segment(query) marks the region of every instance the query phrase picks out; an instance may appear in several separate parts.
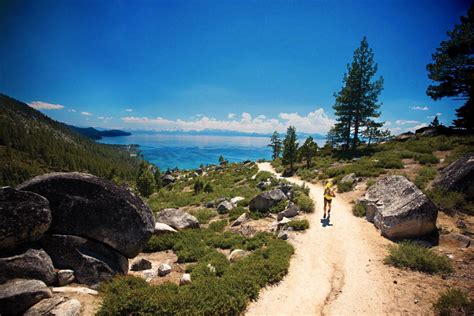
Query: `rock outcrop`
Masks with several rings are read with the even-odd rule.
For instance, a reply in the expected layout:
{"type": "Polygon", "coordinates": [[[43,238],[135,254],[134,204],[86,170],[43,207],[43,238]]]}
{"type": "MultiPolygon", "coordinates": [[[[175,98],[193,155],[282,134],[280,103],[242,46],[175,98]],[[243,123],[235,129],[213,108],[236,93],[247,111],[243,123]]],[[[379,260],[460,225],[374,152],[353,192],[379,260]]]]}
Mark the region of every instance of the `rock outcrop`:
{"type": "Polygon", "coordinates": [[[77,281],[88,285],[94,285],[100,282],[110,280],[115,274],[126,274],[128,271],[128,260],[120,253],[104,244],[81,237],[69,235],[59,235],[45,235],[41,241],[42,246],[51,257],[55,267],[61,269],[69,269],[73,270],[77,281]]]}
{"type": "Polygon", "coordinates": [[[254,197],[249,203],[249,209],[252,211],[256,211],[265,212],[280,202],[288,199],[284,192],[280,189],[275,189],[270,191],[264,192],[254,197]]]}
{"type": "Polygon", "coordinates": [[[150,261],[143,258],[140,259],[132,263],[130,270],[133,271],[138,271],[147,270],[152,268],[152,264],[150,261]]]}
{"type": "Polygon", "coordinates": [[[234,207],[234,204],[228,201],[224,201],[220,203],[217,208],[217,212],[220,214],[226,214],[230,212],[234,207]]]}
{"type": "Polygon", "coordinates": [[[470,188],[474,188],[474,151],[466,154],[446,167],[447,168],[442,169],[438,177],[433,181],[432,185],[433,187],[451,191],[466,191],[470,188]]]}
{"type": "Polygon", "coordinates": [[[287,218],[291,218],[296,216],[298,215],[300,210],[298,206],[295,204],[291,202],[289,204],[284,211],[279,212],[277,216],[277,220],[280,221],[285,217],[287,218]]]}
{"type": "Polygon", "coordinates": [[[187,228],[199,228],[199,221],[193,216],[180,209],[168,208],[159,212],[156,218],[157,222],[166,224],[170,226],[175,229],[180,230],[187,228]]]}
{"type": "Polygon", "coordinates": [[[49,203],[47,199],[37,194],[14,189],[10,187],[0,187],[0,249],[12,249],[23,243],[37,240],[41,238],[44,232],[49,229],[51,222],[51,212],[49,207],[49,203]]]}
{"type": "Polygon", "coordinates": [[[50,257],[44,250],[29,249],[25,252],[17,255],[5,257],[0,257],[0,284],[12,279],[35,279],[43,281],[46,285],[52,285],[56,283],[56,273],[53,266],[53,263],[50,257]]]}
{"type": "Polygon", "coordinates": [[[52,297],[52,293],[45,283],[39,280],[13,279],[5,283],[0,285],[0,315],[14,315],[21,314],[35,304],[43,299],[52,297]]]}
{"type": "Polygon", "coordinates": [[[367,219],[373,220],[375,226],[380,229],[381,233],[386,237],[392,239],[399,239],[415,237],[419,237],[430,233],[436,229],[437,209],[431,200],[412,183],[403,176],[387,176],[368,189],[365,196],[359,201],[365,205],[367,210],[367,219]]]}
{"type": "Polygon", "coordinates": [[[72,173],[52,173],[36,177],[20,185],[18,189],[35,192],[48,199],[53,220],[49,232],[56,234],[70,234],[96,240],[108,245],[131,259],[139,253],[154,231],[154,222],[151,210],[143,202],[140,198],[125,188],[117,186],[113,182],[88,174],[74,172],[72,173]]]}

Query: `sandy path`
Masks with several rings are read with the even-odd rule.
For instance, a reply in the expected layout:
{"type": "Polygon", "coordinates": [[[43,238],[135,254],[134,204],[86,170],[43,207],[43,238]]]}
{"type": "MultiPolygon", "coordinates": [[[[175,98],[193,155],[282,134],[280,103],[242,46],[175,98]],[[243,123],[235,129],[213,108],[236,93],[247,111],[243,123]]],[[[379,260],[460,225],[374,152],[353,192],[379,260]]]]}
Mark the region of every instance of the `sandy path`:
{"type": "MultiPolygon", "coordinates": [[[[351,205],[340,197],[336,198],[333,202],[333,208],[329,225],[325,225],[321,222],[322,216],[322,201],[323,186],[306,183],[310,188],[310,195],[316,203],[316,211],[308,217],[310,228],[304,233],[296,235],[291,241],[295,248],[295,254],[292,258],[288,274],[280,284],[261,291],[259,299],[249,305],[246,315],[343,315],[366,314],[375,315],[396,313],[402,311],[392,296],[390,287],[393,282],[391,277],[381,260],[380,251],[372,245],[380,244],[381,238],[375,229],[368,229],[361,219],[354,217],[351,213],[351,205]]],[[[260,170],[274,171],[269,163],[259,163],[260,170]]],[[[301,184],[304,182],[296,178],[287,178],[291,183],[301,184]]]]}

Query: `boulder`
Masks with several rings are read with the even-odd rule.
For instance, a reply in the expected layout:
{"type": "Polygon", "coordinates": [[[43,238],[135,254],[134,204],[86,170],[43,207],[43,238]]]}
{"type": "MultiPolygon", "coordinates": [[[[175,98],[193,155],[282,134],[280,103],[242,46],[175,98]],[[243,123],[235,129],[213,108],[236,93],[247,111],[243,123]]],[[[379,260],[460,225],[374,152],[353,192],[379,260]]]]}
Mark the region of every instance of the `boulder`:
{"type": "Polygon", "coordinates": [[[278,234],[277,238],[279,239],[286,240],[288,239],[288,231],[286,230],[281,230],[278,234]]]}
{"type": "Polygon", "coordinates": [[[167,186],[175,182],[175,178],[172,175],[168,174],[163,176],[162,177],[162,182],[163,186],[167,186]]]}
{"type": "Polygon", "coordinates": [[[50,257],[44,250],[29,249],[25,252],[17,255],[5,257],[0,257],[0,283],[4,283],[8,280],[17,278],[24,279],[35,279],[43,281],[45,284],[50,285],[56,283],[56,273],[53,266],[53,263],[50,257]]]}
{"type": "Polygon", "coordinates": [[[357,177],[355,173],[350,173],[342,178],[340,182],[343,183],[348,183],[355,184],[355,183],[360,181],[362,179],[358,177],[357,177]]]}
{"type": "Polygon", "coordinates": [[[291,196],[293,189],[293,185],[289,183],[281,183],[278,187],[279,189],[283,191],[283,193],[289,197],[291,196]]]}
{"type": "Polygon", "coordinates": [[[231,225],[232,227],[240,225],[245,222],[248,218],[248,214],[246,213],[244,213],[240,215],[231,225]]]}
{"type": "Polygon", "coordinates": [[[58,305],[66,301],[66,298],[65,298],[61,296],[55,296],[55,297],[44,299],[27,310],[24,314],[24,316],[30,316],[47,315],[51,315],[50,312],[51,311],[58,305]]]}
{"type": "Polygon", "coordinates": [[[375,226],[380,229],[383,236],[392,239],[399,239],[416,237],[420,237],[436,230],[437,209],[433,202],[411,182],[402,176],[387,176],[378,181],[376,184],[370,187],[361,201],[365,205],[371,214],[367,218],[373,220],[375,226]]]}
{"type": "Polygon", "coordinates": [[[249,209],[252,211],[256,211],[265,212],[280,202],[287,199],[287,197],[284,192],[280,189],[275,189],[270,191],[264,192],[254,197],[249,203],[249,209]]]}
{"type": "Polygon", "coordinates": [[[244,250],[240,249],[236,249],[232,251],[228,257],[228,259],[230,262],[234,262],[246,256],[247,254],[244,250]]]}
{"type": "Polygon", "coordinates": [[[157,222],[166,224],[170,226],[175,229],[180,230],[187,228],[199,228],[199,221],[193,216],[180,209],[168,208],[159,212],[156,219],[157,222]]]}
{"type": "Polygon", "coordinates": [[[108,245],[131,259],[139,253],[153,233],[154,229],[153,215],[150,209],[140,198],[124,187],[117,186],[112,182],[89,174],[74,172],[72,173],[52,173],[36,177],[20,185],[19,189],[35,192],[45,197],[49,200],[53,220],[50,229],[50,233],[76,235],[95,240],[108,245]]]}
{"type": "Polygon", "coordinates": [[[41,241],[43,247],[51,257],[55,267],[61,269],[73,269],[77,282],[89,285],[94,285],[102,281],[110,280],[115,274],[126,274],[128,271],[128,260],[120,253],[104,244],[77,236],[67,235],[45,235],[41,241]]]}
{"type": "Polygon", "coordinates": [[[45,283],[39,280],[14,279],[0,285],[0,315],[14,315],[21,314],[35,304],[43,299],[52,297],[52,293],[45,283]]]}
{"type": "Polygon", "coordinates": [[[441,171],[437,178],[433,181],[432,186],[435,188],[439,188],[444,190],[455,191],[466,191],[470,188],[474,191],[474,151],[466,154],[443,169],[441,171]]]}
{"type": "Polygon", "coordinates": [[[236,205],[239,202],[245,200],[245,198],[240,196],[239,196],[232,198],[230,201],[231,203],[236,205]]]}
{"type": "Polygon", "coordinates": [[[181,286],[191,284],[191,275],[188,273],[186,273],[182,275],[180,279],[179,284],[181,286]]]}
{"type": "Polygon", "coordinates": [[[258,189],[263,190],[267,189],[271,184],[271,182],[269,181],[262,181],[258,183],[257,186],[258,189]]]}
{"type": "Polygon", "coordinates": [[[461,234],[455,233],[449,233],[451,234],[441,235],[439,237],[439,244],[442,246],[448,245],[451,246],[458,248],[466,248],[470,247],[472,240],[470,237],[461,234]]]}
{"type": "Polygon", "coordinates": [[[14,189],[10,187],[0,187],[0,249],[12,249],[25,242],[35,241],[41,238],[43,234],[50,226],[52,218],[48,200],[37,194],[14,189]]]}
{"type": "Polygon", "coordinates": [[[217,208],[217,212],[220,214],[226,214],[230,212],[234,207],[234,204],[228,201],[224,201],[220,203],[217,208]]]}
{"type": "Polygon", "coordinates": [[[154,233],[155,235],[159,235],[169,233],[175,233],[178,231],[166,224],[162,223],[155,223],[155,228],[154,233]]]}
{"type": "Polygon", "coordinates": [[[408,132],[400,134],[394,138],[394,140],[399,141],[405,141],[409,139],[415,138],[415,134],[412,132],[408,132]]]}
{"type": "Polygon", "coordinates": [[[285,217],[287,218],[291,218],[296,216],[298,215],[300,210],[298,206],[295,204],[291,202],[289,204],[284,211],[279,212],[277,216],[277,220],[280,221],[285,217]]]}
{"type": "Polygon", "coordinates": [[[163,263],[159,265],[158,270],[158,275],[161,277],[168,275],[172,271],[172,267],[170,265],[163,263]]]}
{"type": "Polygon", "coordinates": [[[150,261],[143,258],[142,258],[132,263],[130,270],[133,271],[138,271],[147,270],[152,268],[152,264],[150,261]]]}
{"type": "Polygon", "coordinates": [[[78,300],[74,299],[70,299],[54,307],[49,313],[49,315],[54,316],[79,316],[81,311],[82,305],[78,300]]]}
{"type": "Polygon", "coordinates": [[[57,272],[58,285],[61,286],[63,286],[71,284],[75,277],[74,275],[74,271],[69,269],[62,269],[57,272]]]}

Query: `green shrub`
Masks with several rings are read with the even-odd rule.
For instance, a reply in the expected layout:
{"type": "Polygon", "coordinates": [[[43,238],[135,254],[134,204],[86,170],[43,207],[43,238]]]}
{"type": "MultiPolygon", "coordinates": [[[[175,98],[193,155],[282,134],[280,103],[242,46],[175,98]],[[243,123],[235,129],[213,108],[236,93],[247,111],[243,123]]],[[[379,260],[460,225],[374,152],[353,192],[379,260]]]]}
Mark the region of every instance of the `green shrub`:
{"type": "Polygon", "coordinates": [[[399,154],[395,152],[387,151],[383,151],[385,152],[380,152],[375,154],[373,157],[374,159],[378,160],[375,164],[376,167],[388,169],[400,169],[404,167],[399,154]]]}
{"type": "Polygon", "coordinates": [[[256,176],[255,180],[258,182],[265,181],[273,177],[273,174],[271,172],[267,171],[259,171],[256,176]]]}
{"type": "Polygon", "coordinates": [[[418,174],[415,179],[414,183],[418,188],[423,189],[425,188],[429,181],[433,180],[436,176],[437,175],[437,171],[433,168],[424,166],[419,170],[418,174]]]}
{"type": "Polygon", "coordinates": [[[419,154],[418,156],[417,154],[416,160],[421,164],[435,164],[439,163],[439,159],[433,155],[431,154],[419,154]]]}
{"type": "Polygon", "coordinates": [[[392,265],[399,268],[407,268],[428,273],[452,272],[453,270],[450,260],[446,257],[437,254],[431,250],[425,247],[410,241],[407,241],[394,245],[389,246],[389,254],[385,259],[385,263],[392,265]]]}
{"type": "Polygon", "coordinates": [[[353,205],[352,210],[353,215],[357,217],[364,217],[366,214],[366,208],[363,204],[359,203],[353,205]]]}
{"type": "Polygon", "coordinates": [[[428,195],[433,202],[444,212],[450,214],[457,212],[461,212],[465,213],[469,215],[474,215],[474,206],[472,202],[468,200],[468,196],[462,193],[453,191],[447,191],[435,188],[428,192],[428,195]]]}
{"type": "Polygon", "coordinates": [[[339,182],[337,185],[338,192],[340,193],[347,192],[352,190],[353,186],[352,182],[339,182]]]}
{"type": "Polygon", "coordinates": [[[270,213],[278,213],[282,211],[287,207],[288,203],[288,201],[287,200],[283,200],[279,202],[276,205],[272,206],[269,210],[270,213]]]}
{"type": "Polygon", "coordinates": [[[309,224],[308,220],[304,219],[302,220],[291,220],[288,224],[289,227],[293,228],[293,230],[297,231],[301,230],[305,230],[309,228],[309,224]]]}
{"type": "Polygon", "coordinates": [[[474,301],[470,300],[467,294],[463,290],[453,288],[447,290],[441,294],[436,303],[433,304],[433,307],[436,313],[440,315],[474,315],[474,301]]]}
{"type": "Polygon", "coordinates": [[[301,211],[308,213],[313,213],[315,208],[313,200],[307,195],[301,192],[295,192],[295,194],[294,203],[299,207],[301,211]]]}
{"type": "Polygon", "coordinates": [[[228,217],[230,221],[234,221],[235,220],[241,215],[246,212],[247,212],[247,209],[241,206],[237,206],[236,208],[232,209],[229,213],[229,217],[228,217]]]}
{"type": "Polygon", "coordinates": [[[152,235],[152,236],[144,247],[143,252],[152,252],[163,251],[171,249],[175,243],[177,237],[175,233],[164,233],[166,234],[156,235],[152,235]]]}
{"type": "Polygon", "coordinates": [[[210,223],[208,227],[208,231],[209,230],[216,232],[222,232],[227,224],[227,220],[218,220],[220,221],[215,221],[210,223]]]}
{"type": "Polygon", "coordinates": [[[367,188],[368,188],[374,185],[376,182],[374,179],[368,179],[366,183],[367,188]]]}
{"type": "Polygon", "coordinates": [[[213,210],[205,208],[200,208],[202,209],[195,210],[190,212],[191,214],[197,218],[200,224],[207,224],[211,218],[212,218],[218,214],[213,210]]]}

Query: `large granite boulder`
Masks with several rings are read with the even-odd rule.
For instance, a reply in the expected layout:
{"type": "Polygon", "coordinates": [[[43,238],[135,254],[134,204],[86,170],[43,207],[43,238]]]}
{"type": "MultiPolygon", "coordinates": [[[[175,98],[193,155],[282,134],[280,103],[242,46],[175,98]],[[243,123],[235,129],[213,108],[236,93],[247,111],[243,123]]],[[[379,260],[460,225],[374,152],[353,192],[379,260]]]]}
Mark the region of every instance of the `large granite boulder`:
{"type": "Polygon", "coordinates": [[[37,280],[14,279],[0,285],[0,315],[17,315],[21,314],[35,304],[43,299],[52,297],[52,291],[46,286],[44,282],[37,280]]]}
{"type": "Polygon", "coordinates": [[[360,200],[372,214],[370,216],[373,220],[375,226],[380,229],[381,233],[386,237],[392,239],[401,239],[406,238],[419,237],[430,233],[436,229],[437,209],[431,200],[411,182],[402,176],[387,176],[368,189],[365,196],[360,200]]]}
{"type": "Polygon", "coordinates": [[[469,189],[474,187],[474,151],[466,154],[446,167],[447,168],[442,169],[438,177],[432,183],[433,187],[453,191],[465,191],[469,189]]]}
{"type": "Polygon", "coordinates": [[[68,235],[45,235],[41,241],[42,246],[51,257],[55,267],[59,269],[73,269],[76,280],[80,283],[90,285],[94,285],[101,281],[110,280],[115,274],[126,274],[128,271],[128,260],[120,253],[106,245],[101,243],[76,236],[68,235]]]}
{"type": "Polygon", "coordinates": [[[40,239],[45,231],[50,227],[51,221],[51,213],[48,200],[40,195],[34,193],[17,190],[10,187],[0,187],[0,249],[14,248],[20,244],[25,242],[34,241],[40,239]]]}
{"type": "Polygon", "coordinates": [[[159,223],[163,223],[168,225],[175,229],[180,230],[187,228],[199,228],[199,222],[196,217],[193,216],[180,209],[168,208],[159,212],[155,220],[159,223]]]}
{"type": "Polygon", "coordinates": [[[19,189],[35,192],[45,197],[49,200],[52,216],[50,232],[54,234],[64,234],[80,236],[102,242],[117,250],[129,258],[133,258],[139,253],[154,231],[154,222],[152,213],[148,206],[137,196],[127,189],[116,185],[112,182],[89,174],[73,172],[75,173],[52,173],[36,177],[18,186],[19,189]]]}
{"type": "Polygon", "coordinates": [[[78,300],[74,299],[69,299],[60,296],[56,296],[56,297],[45,299],[36,304],[29,309],[24,313],[24,316],[36,316],[40,315],[57,316],[79,316],[82,305],[78,300]]]}
{"type": "Polygon", "coordinates": [[[249,203],[249,209],[252,211],[256,211],[265,212],[280,202],[287,199],[287,197],[284,192],[280,189],[275,189],[270,191],[264,192],[254,197],[249,203]]]}
{"type": "Polygon", "coordinates": [[[53,285],[56,281],[56,275],[51,258],[44,250],[28,249],[26,252],[16,255],[4,257],[0,257],[0,283],[3,283],[9,280],[17,278],[26,279],[35,279],[43,281],[46,285],[53,285]]]}

